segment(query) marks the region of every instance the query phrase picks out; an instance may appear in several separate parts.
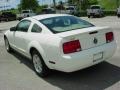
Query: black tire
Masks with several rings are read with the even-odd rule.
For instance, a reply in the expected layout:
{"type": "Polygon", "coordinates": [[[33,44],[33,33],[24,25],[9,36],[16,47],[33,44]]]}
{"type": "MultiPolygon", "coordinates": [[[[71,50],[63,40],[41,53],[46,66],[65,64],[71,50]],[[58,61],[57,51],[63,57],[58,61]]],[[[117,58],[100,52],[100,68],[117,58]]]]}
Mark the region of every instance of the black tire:
{"type": "Polygon", "coordinates": [[[41,56],[37,50],[33,50],[32,53],[32,58],[34,69],[37,75],[41,76],[39,77],[44,77],[48,75],[50,73],[50,69],[48,68],[44,62],[43,58],[41,56]],[[36,62],[35,58],[39,58],[36,62]],[[38,62],[38,66],[37,64],[38,62]],[[39,66],[39,64],[40,64],[40,65],[39,66]],[[39,69],[39,70],[38,71],[38,69],[39,69]]]}
{"type": "Polygon", "coordinates": [[[5,43],[5,47],[8,53],[9,51],[9,53],[12,52],[12,49],[7,38],[5,37],[4,39],[5,43]]]}
{"type": "Polygon", "coordinates": [[[6,20],[4,21],[8,22],[10,20],[6,18],[6,20]]]}
{"type": "Polygon", "coordinates": [[[90,18],[90,15],[88,15],[88,18],[90,18]]]}
{"type": "Polygon", "coordinates": [[[96,16],[99,18],[103,17],[102,16],[101,14],[96,16]]]}
{"type": "Polygon", "coordinates": [[[116,15],[118,16],[119,19],[120,17],[120,15],[116,15]]]}

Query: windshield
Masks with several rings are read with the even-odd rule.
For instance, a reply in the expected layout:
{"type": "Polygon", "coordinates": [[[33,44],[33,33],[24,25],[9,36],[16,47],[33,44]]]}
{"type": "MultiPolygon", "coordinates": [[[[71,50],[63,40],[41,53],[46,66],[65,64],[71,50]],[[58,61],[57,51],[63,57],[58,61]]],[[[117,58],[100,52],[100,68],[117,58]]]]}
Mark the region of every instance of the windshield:
{"type": "Polygon", "coordinates": [[[91,27],[95,25],[93,25],[85,21],[73,16],[60,16],[58,17],[54,17],[41,20],[39,21],[42,23],[49,29],[54,33],[57,33],[69,31],[78,29],[91,27]]]}
{"type": "Polygon", "coordinates": [[[29,13],[29,11],[22,11],[22,13],[29,13]]]}
{"type": "Polygon", "coordinates": [[[74,8],[72,7],[68,7],[70,8],[66,8],[66,10],[74,10],[74,8]]]}
{"type": "Polygon", "coordinates": [[[92,6],[91,9],[100,9],[100,6],[92,6]]]}

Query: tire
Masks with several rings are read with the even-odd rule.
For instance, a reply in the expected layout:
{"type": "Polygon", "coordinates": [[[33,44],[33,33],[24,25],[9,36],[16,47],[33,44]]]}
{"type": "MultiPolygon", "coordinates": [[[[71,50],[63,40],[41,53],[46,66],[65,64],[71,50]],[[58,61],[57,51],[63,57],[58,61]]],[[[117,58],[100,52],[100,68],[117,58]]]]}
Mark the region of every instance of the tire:
{"type": "Polygon", "coordinates": [[[5,42],[5,47],[8,53],[9,51],[9,53],[12,52],[12,48],[11,48],[8,40],[5,36],[4,40],[5,42]]]}
{"type": "Polygon", "coordinates": [[[92,16],[88,15],[88,19],[89,18],[92,16]]]}
{"type": "Polygon", "coordinates": [[[100,14],[96,16],[99,18],[101,18],[103,16],[100,14]]]}
{"type": "Polygon", "coordinates": [[[116,15],[118,16],[119,19],[120,17],[120,15],[116,15]]]}
{"type": "Polygon", "coordinates": [[[39,77],[44,77],[48,75],[50,71],[49,69],[44,62],[41,56],[37,50],[33,50],[32,53],[32,58],[34,69],[37,75],[41,76],[39,77]]]}
{"type": "Polygon", "coordinates": [[[6,18],[6,20],[4,21],[8,22],[10,20],[6,18]]]}

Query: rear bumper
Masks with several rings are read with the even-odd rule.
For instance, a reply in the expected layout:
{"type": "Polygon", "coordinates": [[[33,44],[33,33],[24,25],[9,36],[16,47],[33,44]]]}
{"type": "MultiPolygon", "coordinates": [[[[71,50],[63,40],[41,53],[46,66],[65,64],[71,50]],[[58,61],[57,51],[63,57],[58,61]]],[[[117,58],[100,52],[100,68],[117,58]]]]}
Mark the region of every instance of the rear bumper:
{"type": "Polygon", "coordinates": [[[111,57],[112,57],[116,50],[116,48],[117,46],[115,41],[107,44],[104,44],[104,45],[93,48],[79,52],[72,54],[68,55],[64,55],[59,58],[59,60],[56,60],[59,62],[56,62],[55,69],[60,71],[67,72],[71,72],[83,69],[88,67],[99,63],[105,60],[110,58],[111,57]],[[94,62],[94,55],[98,53],[102,53],[101,52],[103,53],[103,58],[98,60],[95,60],[94,62]]]}

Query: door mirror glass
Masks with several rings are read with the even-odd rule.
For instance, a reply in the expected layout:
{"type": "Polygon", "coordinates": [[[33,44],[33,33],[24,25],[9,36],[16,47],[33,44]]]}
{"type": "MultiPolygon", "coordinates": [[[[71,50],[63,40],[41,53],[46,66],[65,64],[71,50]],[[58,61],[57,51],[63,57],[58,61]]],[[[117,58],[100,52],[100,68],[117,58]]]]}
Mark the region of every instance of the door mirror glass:
{"type": "Polygon", "coordinates": [[[10,27],[10,31],[16,31],[16,27],[12,27],[11,29],[10,27]]]}

